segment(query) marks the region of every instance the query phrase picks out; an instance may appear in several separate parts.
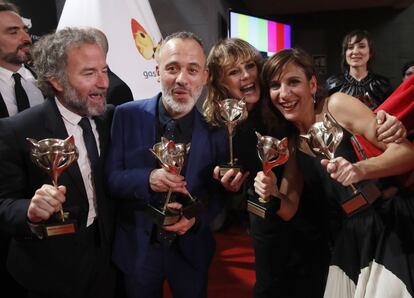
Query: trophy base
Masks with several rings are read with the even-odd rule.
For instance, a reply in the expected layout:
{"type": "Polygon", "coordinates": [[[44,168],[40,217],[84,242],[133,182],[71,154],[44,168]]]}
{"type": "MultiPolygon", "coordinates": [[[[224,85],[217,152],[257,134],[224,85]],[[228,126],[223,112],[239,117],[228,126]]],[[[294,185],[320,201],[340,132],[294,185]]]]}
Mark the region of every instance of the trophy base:
{"type": "Polygon", "coordinates": [[[234,164],[233,165],[229,164],[219,165],[220,170],[219,174],[221,178],[222,177],[230,170],[233,169],[234,171],[234,175],[242,171],[242,167],[240,165],[234,164]]]}
{"type": "Polygon", "coordinates": [[[77,224],[76,225],[76,220],[67,219],[66,218],[64,222],[42,224],[43,234],[46,237],[60,236],[61,235],[72,234],[76,232],[76,228],[77,224]]]}
{"type": "Polygon", "coordinates": [[[195,200],[188,205],[183,208],[182,211],[183,216],[187,218],[188,219],[195,217],[202,212],[204,208],[204,204],[199,200],[195,198],[194,198],[195,200]]]}
{"type": "Polygon", "coordinates": [[[179,210],[172,209],[168,209],[164,212],[160,210],[149,204],[147,204],[145,209],[145,213],[150,217],[153,222],[159,226],[166,226],[174,224],[179,221],[183,213],[179,210]]]}
{"type": "Polygon", "coordinates": [[[355,213],[359,210],[368,206],[381,196],[381,192],[375,184],[370,183],[357,190],[349,199],[341,204],[342,207],[347,216],[349,216],[355,213]]]}
{"type": "Polygon", "coordinates": [[[276,216],[276,212],[280,209],[280,199],[275,197],[273,197],[266,202],[265,202],[261,199],[257,198],[253,199],[248,199],[247,204],[247,208],[248,212],[249,212],[264,219],[273,218],[276,216]]]}

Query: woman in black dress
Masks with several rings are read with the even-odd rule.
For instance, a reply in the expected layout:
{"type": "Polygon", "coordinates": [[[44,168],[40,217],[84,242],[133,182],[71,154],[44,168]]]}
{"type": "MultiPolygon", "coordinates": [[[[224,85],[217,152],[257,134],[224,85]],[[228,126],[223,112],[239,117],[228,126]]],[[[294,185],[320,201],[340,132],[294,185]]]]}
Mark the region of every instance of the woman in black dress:
{"type": "MultiPolygon", "coordinates": [[[[249,215],[250,229],[255,251],[255,261],[256,281],[254,289],[254,297],[258,298],[283,297],[289,298],[300,297],[321,297],[327,272],[329,256],[327,242],[323,237],[321,221],[317,216],[318,212],[312,203],[307,206],[299,206],[300,212],[291,222],[285,222],[277,216],[265,220],[253,214],[249,215]]],[[[236,174],[231,170],[222,177],[218,176],[218,166],[215,170],[215,175],[227,189],[234,192],[245,191],[246,197],[254,197],[253,179],[262,168],[256,149],[257,140],[255,130],[264,135],[271,135],[281,138],[286,128],[282,120],[275,130],[266,129],[263,124],[261,114],[261,99],[260,72],[263,59],[257,50],[247,42],[236,38],[228,38],[215,44],[208,55],[207,62],[209,71],[208,90],[208,95],[204,105],[204,113],[208,122],[216,127],[221,125],[217,109],[218,102],[227,98],[245,98],[249,114],[247,120],[238,127],[234,139],[234,155],[243,167],[243,173],[236,174]],[[244,180],[246,187],[240,190],[244,180]]],[[[283,165],[274,169],[275,173],[282,174],[283,165]]]]}
{"type": "Polygon", "coordinates": [[[287,49],[277,53],[266,62],[263,68],[263,81],[269,102],[276,108],[275,117],[282,117],[294,125],[295,147],[280,183],[276,183],[277,179],[273,172],[266,175],[262,172],[258,173],[255,179],[255,192],[262,196],[272,195],[281,198],[281,206],[278,215],[285,220],[289,220],[296,213],[303,189],[314,189],[319,192],[318,198],[326,207],[327,224],[330,234],[332,253],[324,297],[412,297],[414,293],[414,204],[412,193],[400,188],[398,193],[391,197],[383,196],[371,196],[371,202],[363,201],[358,205],[347,204],[353,196],[349,186],[354,183],[360,190],[369,183],[374,189],[382,187],[379,178],[401,174],[414,168],[414,147],[406,140],[399,143],[386,144],[377,140],[376,130],[378,125],[374,113],[357,99],[342,93],[336,93],[328,97],[320,98],[317,93],[318,87],[312,60],[305,52],[297,49],[287,49]],[[306,142],[299,141],[299,134],[306,134],[311,126],[316,122],[321,122],[328,113],[343,130],[343,138],[332,160],[316,158],[306,142]],[[351,136],[356,133],[362,135],[385,152],[377,157],[359,162],[350,143],[351,136]]]}

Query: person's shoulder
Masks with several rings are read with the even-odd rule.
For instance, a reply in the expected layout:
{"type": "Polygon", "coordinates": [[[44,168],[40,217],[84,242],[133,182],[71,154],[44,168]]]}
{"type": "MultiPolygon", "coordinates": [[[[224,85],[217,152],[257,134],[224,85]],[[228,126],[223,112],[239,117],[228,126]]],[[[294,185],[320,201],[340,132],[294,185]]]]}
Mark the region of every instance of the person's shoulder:
{"type": "Polygon", "coordinates": [[[385,85],[391,85],[390,80],[386,77],[382,75],[375,73],[374,74],[373,72],[372,77],[373,82],[378,84],[385,85]]]}
{"type": "Polygon", "coordinates": [[[48,101],[52,101],[54,99],[46,99],[43,103],[34,106],[30,108],[16,114],[10,117],[4,118],[11,123],[21,123],[34,122],[38,121],[39,118],[42,118],[48,113],[52,111],[47,108],[52,104],[48,101]]]}
{"type": "Polygon", "coordinates": [[[322,101],[321,105],[326,105],[329,111],[335,113],[335,111],[340,111],[346,109],[347,109],[351,106],[352,106],[354,101],[358,101],[359,103],[359,100],[355,98],[354,97],[342,92],[335,92],[330,95],[323,100],[322,101]]]}
{"type": "Polygon", "coordinates": [[[351,100],[355,99],[357,100],[356,98],[347,94],[343,92],[336,92],[334,93],[333,93],[324,99],[329,105],[333,103],[334,104],[346,105],[347,104],[347,100],[351,100]]]}
{"type": "Polygon", "coordinates": [[[371,114],[373,112],[358,99],[354,97],[344,93],[340,92],[336,92],[325,99],[326,106],[328,111],[340,122],[346,127],[352,126],[352,123],[360,120],[359,117],[364,117],[367,113],[371,114]]]}
{"type": "Polygon", "coordinates": [[[326,90],[331,94],[339,90],[340,88],[344,83],[344,74],[337,74],[329,77],[328,78],[325,83],[326,90]]]}
{"type": "Polygon", "coordinates": [[[219,126],[214,126],[209,124],[203,114],[196,108],[195,109],[195,121],[197,121],[200,123],[199,127],[202,127],[205,131],[211,135],[221,134],[221,133],[226,130],[223,127],[219,126]]]}
{"type": "Polygon", "coordinates": [[[339,84],[343,83],[344,79],[344,74],[342,73],[338,74],[332,75],[326,79],[326,83],[329,84],[339,84]]]}
{"type": "Polygon", "coordinates": [[[42,124],[47,117],[49,117],[52,110],[48,110],[46,106],[49,104],[45,102],[25,110],[13,116],[0,119],[0,130],[6,130],[12,131],[18,135],[26,135],[29,129],[31,131],[39,129],[44,126],[42,124]]]}
{"type": "Polygon", "coordinates": [[[156,95],[156,96],[149,98],[136,100],[127,102],[120,105],[116,107],[116,111],[120,112],[121,111],[125,112],[130,111],[137,111],[141,110],[152,109],[156,106],[158,97],[160,95],[156,95]]]}

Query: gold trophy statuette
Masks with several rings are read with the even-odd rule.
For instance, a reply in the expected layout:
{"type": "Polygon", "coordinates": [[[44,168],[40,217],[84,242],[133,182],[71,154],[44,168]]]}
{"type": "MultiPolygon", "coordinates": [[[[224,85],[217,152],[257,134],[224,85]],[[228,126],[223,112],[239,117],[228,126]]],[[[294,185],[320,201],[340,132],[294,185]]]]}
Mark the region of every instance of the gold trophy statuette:
{"type": "MultiPolygon", "coordinates": [[[[335,152],[343,137],[343,132],[342,128],[329,113],[325,113],[323,117],[323,121],[314,123],[310,128],[306,135],[300,135],[301,141],[306,143],[314,154],[323,156],[331,161],[335,158],[335,152]]],[[[376,185],[372,183],[369,183],[364,185],[360,190],[352,184],[350,186],[352,192],[351,196],[343,202],[341,202],[342,208],[348,216],[358,209],[375,201],[381,194],[376,185]]]]}
{"type": "Polygon", "coordinates": [[[233,137],[235,133],[235,129],[237,125],[238,125],[246,119],[248,115],[245,98],[239,99],[233,99],[229,98],[223,100],[218,103],[220,118],[223,124],[227,127],[229,143],[229,149],[230,153],[229,162],[226,164],[220,165],[220,176],[222,176],[231,169],[234,169],[236,174],[241,170],[241,166],[237,164],[237,160],[233,156],[233,137]]]}
{"type": "MultiPolygon", "coordinates": [[[[185,162],[185,158],[189,151],[191,144],[176,143],[167,139],[162,136],[161,142],[157,143],[149,150],[158,160],[163,168],[169,172],[174,174],[179,175],[185,162]]],[[[146,211],[155,223],[161,226],[166,225],[172,225],[180,220],[181,216],[185,216],[188,218],[195,216],[201,209],[201,203],[195,198],[188,194],[191,201],[191,203],[185,206],[180,210],[169,208],[168,205],[171,201],[172,190],[170,188],[164,200],[163,206],[160,208],[154,206],[150,204],[147,204],[146,211]]]]}
{"type": "MultiPolygon", "coordinates": [[[[256,132],[257,140],[257,150],[259,158],[262,162],[263,168],[263,173],[268,174],[272,168],[283,164],[287,162],[289,158],[288,140],[286,137],[281,140],[275,138],[270,136],[262,136],[260,133],[256,132]]],[[[270,197],[265,198],[259,198],[255,200],[251,199],[248,200],[247,210],[252,213],[263,218],[267,218],[275,215],[280,206],[280,201],[270,197]]]]}
{"type": "MultiPolygon", "coordinates": [[[[34,163],[49,174],[51,178],[54,187],[58,187],[58,179],[64,170],[68,168],[71,164],[77,160],[78,156],[78,151],[75,145],[73,135],[64,140],[52,138],[49,138],[38,141],[31,138],[25,138],[31,147],[31,158],[34,163]]],[[[76,229],[76,221],[69,219],[69,213],[63,211],[61,206],[59,213],[52,217],[44,223],[41,224],[44,234],[49,237],[52,236],[75,233],[76,229]]]]}

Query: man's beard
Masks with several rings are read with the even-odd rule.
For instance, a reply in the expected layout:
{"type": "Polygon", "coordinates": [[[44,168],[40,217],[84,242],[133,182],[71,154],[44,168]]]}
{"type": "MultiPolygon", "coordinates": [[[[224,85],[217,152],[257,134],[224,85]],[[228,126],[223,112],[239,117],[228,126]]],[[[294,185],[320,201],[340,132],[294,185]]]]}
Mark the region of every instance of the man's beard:
{"type": "Polygon", "coordinates": [[[172,95],[172,90],[173,92],[174,87],[169,89],[164,86],[162,86],[162,91],[164,102],[174,113],[181,114],[185,115],[191,111],[201,94],[203,89],[203,85],[190,94],[191,100],[190,102],[179,102],[175,101],[172,95]]]}
{"type": "MultiPolygon", "coordinates": [[[[103,114],[106,110],[106,101],[103,101],[102,104],[94,104],[86,98],[82,98],[78,91],[74,88],[72,86],[69,82],[65,81],[63,85],[65,92],[63,97],[67,107],[72,111],[82,116],[98,116],[103,114]]],[[[104,96],[106,99],[106,91],[104,96]]],[[[97,92],[102,92],[101,90],[97,92]]]]}
{"type": "Polygon", "coordinates": [[[26,42],[20,45],[19,45],[15,52],[11,53],[8,53],[4,55],[3,60],[7,62],[8,63],[15,65],[20,65],[24,63],[26,63],[31,59],[30,52],[22,51],[24,52],[23,54],[19,54],[19,51],[23,48],[27,46],[31,46],[32,45],[30,42],[26,42]]]}

